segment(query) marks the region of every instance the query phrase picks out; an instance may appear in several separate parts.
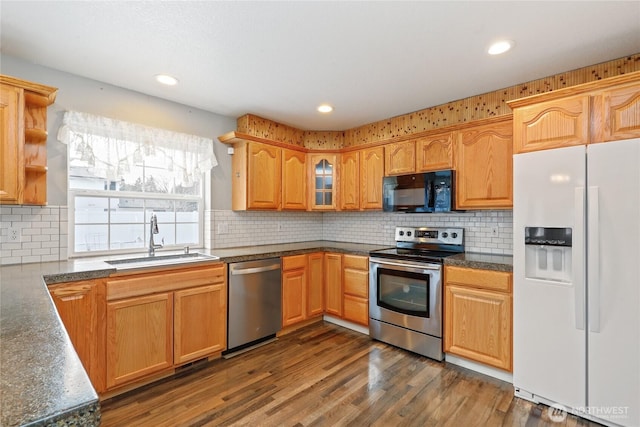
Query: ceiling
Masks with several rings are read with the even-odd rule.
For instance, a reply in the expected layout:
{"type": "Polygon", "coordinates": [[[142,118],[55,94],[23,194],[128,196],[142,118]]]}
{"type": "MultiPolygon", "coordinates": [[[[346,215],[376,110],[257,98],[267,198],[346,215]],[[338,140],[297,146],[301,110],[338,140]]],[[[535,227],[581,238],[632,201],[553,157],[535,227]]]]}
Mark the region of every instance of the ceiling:
{"type": "Polygon", "coordinates": [[[640,1],[558,2],[473,1],[417,2],[393,1],[314,2],[122,1],[0,1],[0,36],[2,53],[38,64],[234,118],[249,112],[306,130],[342,130],[474,95],[640,52],[640,1]],[[499,38],[513,39],[516,47],[505,55],[492,57],[486,54],[489,43],[499,38]],[[172,87],[160,86],[153,77],[162,72],[178,77],[179,84],[172,87]],[[315,110],[323,101],[334,106],[334,112],[324,115],[315,110]]]}

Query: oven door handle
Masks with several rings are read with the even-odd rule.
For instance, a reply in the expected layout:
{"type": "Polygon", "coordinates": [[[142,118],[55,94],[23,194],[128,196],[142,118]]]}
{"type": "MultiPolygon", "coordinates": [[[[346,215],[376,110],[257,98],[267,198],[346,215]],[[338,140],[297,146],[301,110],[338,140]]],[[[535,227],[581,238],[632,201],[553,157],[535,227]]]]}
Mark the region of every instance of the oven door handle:
{"type": "Polygon", "coordinates": [[[437,264],[426,264],[416,263],[408,261],[402,263],[398,263],[390,262],[385,260],[373,259],[370,258],[370,262],[376,264],[394,266],[398,267],[411,268],[418,268],[426,270],[433,270],[437,271],[441,270],[441,265],[437,264]]]}

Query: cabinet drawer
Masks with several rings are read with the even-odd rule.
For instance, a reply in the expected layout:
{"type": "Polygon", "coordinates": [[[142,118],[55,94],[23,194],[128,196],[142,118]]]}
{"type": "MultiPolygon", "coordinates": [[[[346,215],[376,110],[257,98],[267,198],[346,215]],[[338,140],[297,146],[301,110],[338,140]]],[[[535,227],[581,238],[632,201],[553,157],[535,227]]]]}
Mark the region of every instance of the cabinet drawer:
{"type": "Polygon", "coordinates": [[[343,266],[345,269],[350,268],[368,271],[369,267],[368,262],[368,257],[364,256],[350,255],[343,255],[343,266]]]}
{"type": "Polygon", "coordinates": [[[354,296],[344,295],[344,312],[343,316],[345,320],[347,320],[367,326],[369,317],[368,310],[368,300],[363,298],[353,297],[354,296]]]}
{"type": "Polygon", "coordinates": [[[175,290],[199,286],[226,282],[226,267],[223,263],[212,267],[211,266],[196,268],[182,269],[160,272],[129,275],[107,280],[107,300],[112,300],[126,298],[148,294],[163,292],[169,292],[175,290]]]}
{"type": "Polygon", "coordinates": [[[368,298],[368,272],[364,271],[345,268],[344,271],[344,293],[347,294],[364,298],[368,298]]]}
{"type": "Polygon", "coordinates": [[[512,288],[512,273],[504,272],[446,266],[445,269],[445,282],[448,284],[456,284],[491,290],[507,292],[511,292],[512,288]]]}
{"type": "Polygon", "coordinates": [[[305,255],[297,255],[295,256],[288,256],[282,258],[282,270],[285,271],[302,268],[306,268],[307,256],[305,255]]]}

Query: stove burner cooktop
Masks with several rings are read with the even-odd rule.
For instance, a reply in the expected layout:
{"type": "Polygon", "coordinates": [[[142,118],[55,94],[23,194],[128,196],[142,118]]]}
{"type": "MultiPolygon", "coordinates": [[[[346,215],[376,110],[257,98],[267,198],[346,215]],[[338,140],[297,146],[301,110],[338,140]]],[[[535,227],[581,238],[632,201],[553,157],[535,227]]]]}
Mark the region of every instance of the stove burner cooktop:
{"type": "Polygon", "coordinates": [[[440,228],[418,227],[396,227],[395,237],[396,243],[396,247],[386,249],[371,251],[369,256],[405,260],[412,260],[416,261],[442,263],[444,258],[464,252],[464,229],[460,228],[440,228]]]}

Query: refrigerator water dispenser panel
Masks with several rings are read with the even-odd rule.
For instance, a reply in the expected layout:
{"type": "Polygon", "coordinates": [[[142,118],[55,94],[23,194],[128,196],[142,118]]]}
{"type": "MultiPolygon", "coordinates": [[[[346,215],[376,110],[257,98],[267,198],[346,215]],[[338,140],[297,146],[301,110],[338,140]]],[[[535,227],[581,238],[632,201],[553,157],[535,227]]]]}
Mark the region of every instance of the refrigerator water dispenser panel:
{"type": "Polygon", "coordinates": [[[565,228],[525,227],[525,277],[528,278],[554,282],[567,283],[571,283],[572,271],[572,228],[565,228]]]}

